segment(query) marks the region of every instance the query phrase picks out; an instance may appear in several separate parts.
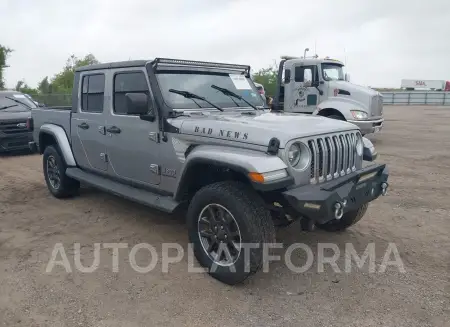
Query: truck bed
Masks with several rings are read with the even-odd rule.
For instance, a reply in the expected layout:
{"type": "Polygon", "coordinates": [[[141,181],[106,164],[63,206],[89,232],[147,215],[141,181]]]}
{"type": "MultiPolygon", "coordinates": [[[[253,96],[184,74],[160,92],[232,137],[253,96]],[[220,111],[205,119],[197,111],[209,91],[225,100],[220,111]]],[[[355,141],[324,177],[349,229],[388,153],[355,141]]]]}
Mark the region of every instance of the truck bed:
{"type": "Polygon", "coordinates": [[[37,140],[39,139],[39,133],[40,127],[44,124],[52,124],[57,125],[63,128],[67,135],[70,141],[71,129],[71,107],[43,107],[41,108],[37,108],[32,110],[32,114],[34,129],[34,139],[37,140]]]}

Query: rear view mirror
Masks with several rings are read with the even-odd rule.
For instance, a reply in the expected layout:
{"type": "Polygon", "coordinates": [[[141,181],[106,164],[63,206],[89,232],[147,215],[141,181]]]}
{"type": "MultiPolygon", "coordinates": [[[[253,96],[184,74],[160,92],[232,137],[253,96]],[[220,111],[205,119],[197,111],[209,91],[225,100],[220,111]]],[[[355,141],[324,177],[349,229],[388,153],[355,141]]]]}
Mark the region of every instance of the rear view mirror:
{"type": "Polygon", "coordinates": [[[143,93],[127,93],[125,94],[126,102],[126,113],[129,115],[144,115],[148,113],[149,109],[148,105],[149,105],[148,97],[147,94],[143,93]]]}
{"type": "Polygon", "coordinates": [[[347,72],[345,75],[345,81],[350,82],[350,76],[347,72]]]}
{"type": "Polygon", "coordinates": [[[312,71],[312,76],[311,87],[318,87],[320,85],[318,77],[318,70],[317,66],[313,66],[312,71]]]}

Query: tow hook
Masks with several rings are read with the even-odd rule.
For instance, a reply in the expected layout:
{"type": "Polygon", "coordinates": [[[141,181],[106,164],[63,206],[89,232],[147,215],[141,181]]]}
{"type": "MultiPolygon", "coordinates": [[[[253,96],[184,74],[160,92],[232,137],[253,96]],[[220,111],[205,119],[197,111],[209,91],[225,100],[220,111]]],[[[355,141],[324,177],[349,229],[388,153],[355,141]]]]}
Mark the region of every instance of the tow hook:
{"type": "Polygon", "coordinates": [[[381,192],[382,196],[385,196],[387,193],[388,183],[384,182],[381,185],[381,192]]]}
{"type": "Polygon", "coordinates": [[[334,206],[335,209],[334,213],[335,219],[340,220],[342,217],[344,212],[344,208],[346,203],[336,202],[334,206]]]}

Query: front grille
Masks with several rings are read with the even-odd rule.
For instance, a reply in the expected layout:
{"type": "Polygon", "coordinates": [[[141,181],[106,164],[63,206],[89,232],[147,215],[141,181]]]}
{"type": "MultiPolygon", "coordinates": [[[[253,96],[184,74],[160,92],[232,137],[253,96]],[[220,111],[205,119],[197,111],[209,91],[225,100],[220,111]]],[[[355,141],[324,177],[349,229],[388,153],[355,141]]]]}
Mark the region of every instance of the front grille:
{"type": "Polygon", "coordinates": [[[323,136],[308,140],[307,143],[312,155],[311,158],[310,175],[312,183],[319,183],[333,179],[350,173],[356,170],[357,157],[356,148],[356,139],[362,136],[357,132],[346,132],[331,135],[323,136]]]}
{"type": "Polygon", "coordinates": [[[372,97],[371,106],[371,111],[370,115],[373,117],[375,117],[382,116],[383,102],[383,100],[382,95],[376,95],[372,97]]]}
{"type": "Polygon", "coordinates": [[[26,124],[26,120],[17,120],[13,121],[8,121],[0,122],[0,132],[1,132],[8,135],[22,133],[27,132],[26,124]]]}

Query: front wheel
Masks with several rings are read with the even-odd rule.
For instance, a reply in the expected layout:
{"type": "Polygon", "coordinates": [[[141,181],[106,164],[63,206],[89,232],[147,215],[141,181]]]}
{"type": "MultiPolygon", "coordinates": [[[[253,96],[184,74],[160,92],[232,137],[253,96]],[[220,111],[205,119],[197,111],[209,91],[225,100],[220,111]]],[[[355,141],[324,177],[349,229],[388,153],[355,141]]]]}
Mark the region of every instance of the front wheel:
{"type": "Polygon", "coordinates": [[[330,232],[342,231],[355,224],[364,216],[366,212],[368,207],[368,202],[357,209],[346,213],[342,217],[340,220],[334,219],[324,224],[317,224],[316,226],[320,229],[330,232]]]}
{"type": "Polygon", "coordinates": [[[75,194],[80,186],[79,182],[69,177],[65,174],[66,166],[65,162],[59,151],[58,146],[49,146],[45,148],[43,155],[43,168],[45,180],[48,188],[52,195],[58,198],[63,198],[68,197],[75,194]]]}
{"type": "Polygon", "coordinates": [[[266,209],[262,200],[251,188],[244,184],[230,181],[224,181],[205,186],[196,193],[191,202],[188,210],[187,219],[190,241],[193,245],[194,253],[201,266],[206,267],[211,276],[227,284],[232,285],[240,283],[260,269],[263,263],[263,247],[265,243],[275,243],[275,231],[270,212],[266,209]]]}
{"type": "Polygon", "coordinates": [[[329,118],[338,120],[345,121],[345,118],[343,116],[339,115],[333,115],[335,114],[328,116],[327,117],[329,118]]]}

